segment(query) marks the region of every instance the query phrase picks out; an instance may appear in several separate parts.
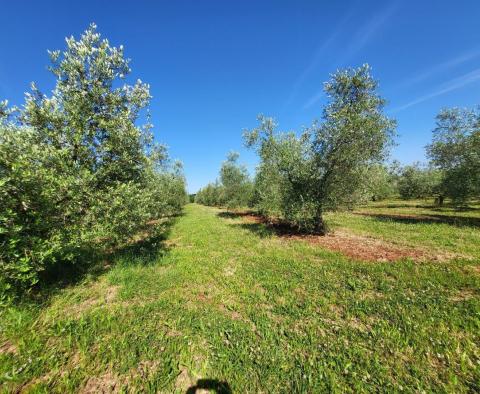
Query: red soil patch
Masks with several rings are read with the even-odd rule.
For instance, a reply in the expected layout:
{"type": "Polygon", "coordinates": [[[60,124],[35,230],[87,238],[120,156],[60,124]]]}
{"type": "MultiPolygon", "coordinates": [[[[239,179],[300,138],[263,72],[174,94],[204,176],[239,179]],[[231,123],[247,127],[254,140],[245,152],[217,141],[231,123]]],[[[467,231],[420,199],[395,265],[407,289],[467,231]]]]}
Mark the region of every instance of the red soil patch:
{"type": "Polygon", "coordinates": [[[362,260],[383,262],[390,261],[395,261],[408,258],[416,261],[425,260],[427,257],[423,251],[416,249],[403,247],[378,239],[352,234],[342,230],[337,230],[333,233],[330,233],[325,236],[295,236],[294,238],[305,239],[311,243],[320,245],[328,249],[340,252],[349,257],[362,260]]]}
{"type": "Polygon", "coordinates": [[[320,235],[314,235],[300,234],[290,227],[284,224],[269,221],[263,217],[250,213],[245,213],[240,215],[245,221],[253,223],[261,223],[265,224],[275,231],[276,234],[284,238],[290,239],[303,240],[315,245],[319,245],[330,250],[341,252],[343,254],[354,259],[382,262],[391,261],[397,261],[403,259],[411,259],[416,261],[431,260],[443,260],[452,256],[430,255],[421,250],[412,248],[404,247],[375,238],[357,235],[348,232],[344,230],[337,230],[324,236],[320,235]]]}

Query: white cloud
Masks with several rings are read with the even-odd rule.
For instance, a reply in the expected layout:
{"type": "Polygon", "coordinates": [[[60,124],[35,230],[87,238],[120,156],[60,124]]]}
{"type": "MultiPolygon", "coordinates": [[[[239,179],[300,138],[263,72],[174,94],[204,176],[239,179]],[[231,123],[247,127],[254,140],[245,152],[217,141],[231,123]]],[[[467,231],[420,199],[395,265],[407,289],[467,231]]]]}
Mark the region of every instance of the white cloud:
{"type": "Polygon", "coordinates": [[[400,85],[402,87],[410,86],[421,82],[433,76],[437,75],[441,73],[449,70],[459,65],[477,57],[480,56],[480,49],[476,49],[461,54],[454,58],[434,66],[429,69],[419,73],[414,76],[403,81],[400,85]]]}
{"type": "Polygon", "coordinates": [[[396,2],[392,2],[379,12],[373,15],[357,32],[354,36],[353,39],[339,62],[341,66],[357,53],[361,51],[372,39],[376,34],[386,23],[397,9],[398,3],[396,2]]]}
{"type": "Polygon", "coordinates": [[[299,76],[294,83],[292,91],[285,104],[285,105],[289,105],[293,100],[297,94],[299,89],[305,81],[310,74],[318,67],[322,60],[326,50],[334,43],[337,38],[342,32],[347,22],[349,21],[353,14],[353,8],[351,8],[349,12],[345,14],[344,18],[340,22],[337,26],[335,30],[331,33],[327,39],[323,41],[321,45],[317,48],[311,61],[299,76]]]}
{"type": "Polygon", "coordinates": [[[468,73],[456,78],[451,80],[444,84],[437,90],[428,94],[419,97],[401,106],[394,108],[391,112],[398,112],[418,104],[439,96],[464,87],[480,80],[480,68],[479,68],[468,73]]]}
{"type": "MultiPolygon", "coordinates": [[[[348,61],[357,53],[361,51],[376,35],[378,32],[392,16],[398,7],[398,2],[391,2],[379,12],[375,14],[363,25],[358,30],[354,35],[350,45],[347,48],[337,63],[339,66],[343,66],[348,61]]],[[[304,104],[303,109],[307,109],[314,105],[323,95],[323,89],[318,91],[304,104]]]]}

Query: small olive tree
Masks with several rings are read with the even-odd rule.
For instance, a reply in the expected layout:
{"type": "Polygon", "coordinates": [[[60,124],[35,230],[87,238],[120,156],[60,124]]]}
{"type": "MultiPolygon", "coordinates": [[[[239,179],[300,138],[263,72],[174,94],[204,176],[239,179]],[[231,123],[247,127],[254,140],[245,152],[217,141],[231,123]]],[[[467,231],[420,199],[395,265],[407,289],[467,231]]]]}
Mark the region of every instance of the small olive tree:
{"type": "Polygon", "coordinates": [[[366,197],[372,201],[381,201],[395,196],[398,192],[397,182],[395,176],[385,164],[374,164],[369,167],[366,176],[366,197]]]}
{"type": "Polygon", "coordinates": [[[250,178],[247,170],[245,166],[238,164],[239,153],[235,152],[230,152],[227,156],[227,160],[223,162],[220,169],[219,178],[215,183],[211,183],[199,190],[194,201],[200,204],[211,206],[221,206],[230,209],[248,206],[252,200],[253,184],[250,178]]]}
{"type": "Polygon", "coordinates": [[[219,206],[223,205],[224,195],[224,190],[223,186],[218,183],[218,182],[207,184],[204,188],[199,189],[195,197],[195,201],[196,203],[208,206],[219,206]]]}
{"type": "Polygon", "coordinates": [[[328,230],[323,218],[323,213],[328,210],[350,207],[362,199],[365,188],[366,176],[369,166],[384,160],[394,136],[395,122],[384,115],[383,110],[386,101],[377,93],[378,84],[371,75],[369,66],[365,65],[359,68],[339,71],[332,75],[331,80],[325,84],[325,91],[329,99],[323,115],[323,122],[316,122],[299,137],[292,133],[276,133],[274,120],[263,117],[259,118],[260,123],[258,127],[244,133],[246,145],[255,148],[260,157],[260,163],[257,175],[256,184],[259,189],[256,193],[261,209],[268,214],[277,214],[283,219],[302,230],[311,232],[324,233],[328,230]]]}
{"type": "Polygon", "coordinates": [[[254,147],[260,157],[260,161],[255,178],[255,188],[254,199],[256,203],[256,208],[263,214],[270,217],[277,217],[302,230],[312,230],[311,222],[314,215],[317,202],[315,200],[315,187],[319,181],[319,177],[315,167],[314,153],[310,134],[306,132],[299,138],[293,133],[280,133],[276,131],[277,126],[273,119],[259,116],[259,127],[244,133],[245,142],[248,147],[254,147]]]}
{"type": "Polygon", "coordinates": [[[227,159],[222,165],[220,171],[220,181],[223,187],[223,202],[228,209],[229,209],[247,206],[251,197],[252,189],[252,185],[246,167],[238,164],[239,153],[235,152],[230,152],[227,157],[227,159]]]}

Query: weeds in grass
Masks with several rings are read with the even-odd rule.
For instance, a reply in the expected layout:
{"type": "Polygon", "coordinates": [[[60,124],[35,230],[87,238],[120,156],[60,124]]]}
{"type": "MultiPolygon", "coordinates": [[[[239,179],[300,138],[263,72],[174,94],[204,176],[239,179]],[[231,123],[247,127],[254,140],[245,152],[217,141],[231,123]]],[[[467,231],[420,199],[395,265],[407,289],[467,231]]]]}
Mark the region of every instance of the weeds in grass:
{"type": "MultiPolygon", "coordinates": [[[[380,391],[475,392],[480,390],[480,277],[477,260],[455,258],[450,260],[417,262],[405,259],[393,263],[356,260],[298,238],[280,238],[264,223],[254,223],[256,232],[243,227],[245,217],[220,217],[217,209],[188,204],[185,216],[177,218],[164,237],[141,241],[111,255],[108,268],[51,292],[46,302],[15,305],[0,311],[0,385],[4,391],[62,392],[79,391],[185,392],[202,389],[220,392],[355,392],[380,391]]],[[[336,229],[343,228],[379,239],[404,238],[401,242],[420,248],[434,247],[447,252],[461,248],[462,242],[472,244],[460,252],[478,256],[478,228],[453,226],[447,223],[395,223],[349,213],[328,216],[336,229]]]]}

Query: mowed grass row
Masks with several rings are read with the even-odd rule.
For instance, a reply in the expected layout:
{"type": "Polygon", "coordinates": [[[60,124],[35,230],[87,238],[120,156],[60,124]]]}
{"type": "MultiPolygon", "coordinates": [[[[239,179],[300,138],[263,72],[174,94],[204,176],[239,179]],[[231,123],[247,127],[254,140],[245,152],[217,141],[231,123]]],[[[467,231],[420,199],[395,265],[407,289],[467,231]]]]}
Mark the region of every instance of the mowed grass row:
{"type": "MultiPolygon", "coordinates": [[[[48,392],[103,391],[185,392],[196,385],[216,388],[220,392],[329,392],[403,391],[470,392],[480,391],[480,283],[479,262],[474,259],[457,259],[438,263],[404,261],[384,263],[356,261],[304,241],[280,238],[258,223],[247,223],[240,217],[224,217],[220,210],[190,204],[172,226],[166,240],[155,245],[145,243],[144,247],[116,257],[103,274],[87,276],[83,282],[59,291],[42,305],[21,305],[2,311],[0,339],[0,383],[3,391],[48,392]]],[[[383,237],[404,238],[418,246],[433,245],[450,251],[448,240],[465,237],[465,228],[473,234],[468,243],[477,242],[479,229],[459,227],[443,223],[400,223],[349,214],[329,218],[337,226],[383,237]],[[415,239],[412,234],[437,230],[434,236],[415,239]]],[[[478,243],[468,250],[478,257],[478,243]]]]}

